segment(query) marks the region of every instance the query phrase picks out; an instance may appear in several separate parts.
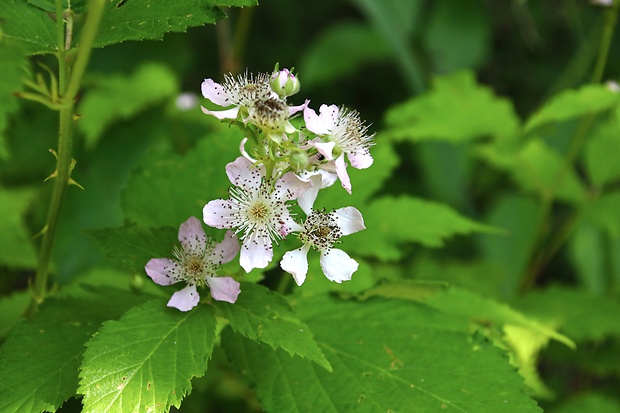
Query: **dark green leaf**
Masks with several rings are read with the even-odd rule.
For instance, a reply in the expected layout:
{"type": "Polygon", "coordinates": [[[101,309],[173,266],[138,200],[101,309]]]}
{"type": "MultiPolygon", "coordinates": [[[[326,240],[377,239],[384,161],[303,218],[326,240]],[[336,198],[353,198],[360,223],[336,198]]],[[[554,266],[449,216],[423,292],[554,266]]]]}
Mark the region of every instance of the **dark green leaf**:
{"type": "Polygon", "coordinates": [[[514,307],[529,316],[533,316],[549,325],[553,325],[572,339],[577,342],[589,340],[598,341],[611,336],[620,337],[620,324],[617,319],[620,312],[620,304],[613,299],[583,291],[567,288],[555,287],[549,289],[532,292],[514,302],[514,307]]]}
{"type": "Polygon", "coordinates": [[[150,0],[116,0],[107,1],[103,16],[95,43],[95,48],[130,40],[161,39],[166,32],[185,32],[189,27],[200,26],[213,23],[226,16],[218,6],[235,7],[252,6],[257,4],[257,0],[192,0],[157,2],[150,0]]]}
{"type": "Polygon", "coordinates": [[[30,321],[26,321],[16,325],[10,332],[0,354],[0,412],[21,412],[36,413],[44,411],[56,411],[64,401],[76,393],[78,382],[78,370],[84,349],[84,344],[97,330],[103,321],[118,317],[130,307],[144,301],[146,297],[107,288],[101,288],[88,295],[74,298],[50,298],[40,307],[37,315],[30,321]]]}
{"type": "MultiPolygon", "coordinates": [[[[0,73],[3,73],[0,77],[0,159],[6,158],[8,154],[5,141],[4,133],[7,126],[7,119],[9,115],[16,111],[18,107],[16,93],[22,91],[22,79],[26,73],[24,69],[27,64],[23,50],[19,48],[10,46],[7,42],[0,41],[0,73]]],[[[3,35],[0,30],[0,37],[3,35]]]]}
{"type": "Polygon", "coordinates": [[[84,133],[87,147],[92,148],[105,130],[114,120],[130,118],[147,107],[175,95],[178,88],[175,76],[167,67],[159,64],[149,63],[137,68],[131,76],[119,75],[108,75],[99,79],[98,86],[87,91],[81,101],[77,111],[83,116],[77,124],[78,128],[84,133]]]}
{"type": "Polygon", "coordinates": [[[504,353],[479,336],[470,336],[462,319],[442,314],[422,305],[396,300],[387,301],[376,299],[361,302],[345,302],[322,298],[303,303],[307,321],[334,369],[334,373],[329,373],[298,357],[292,357],[280,350],[275,351],[242,338],[228,330],[223,331],[222,344],[229,358],[256,387],[257,394],[265,410],[271,412],[293,411],[298,412],[345,412],[352,411],[375,412],[428,412],[448,410],[483,413],[488,412],[541,412],[534,401],[524,394],[525,388],[522,380],[508,363],[504,353]]]}
{"type": "Polygon", "coordinates": [[[221,311],[223,316],[227,318],[233,330],[252,340],[266,343],[274,349],[281,348],[287,351],[291,355],[299,355],[318,364],[330,372],[331,367],[314,340],[311,332],[307,325],[299,320],[284,298],[266,288],[256,284],[245,283],[241,284],[241,293],[234,304],[214,300],[213,305],[221,311]]]}
{"type": "Polygon", "coordinates": [[[211,199],[228,198],[227,190],[229,185],[225,172],[226,164],[235,160],[239,155],[239,143],[242,138],[235,129],[224,129],[211,134],[200,141],[197,147],[185,156],[171,155],[144,160],[143,167],[133,172],[123,193],[122,206],[126,218],[141,225],[154,227],[171,226],[176,228],[191,216],[201,217],[203,208],[211,199]]]}
{"type": "Polygon", "coordinates": [[[24,0],[4,0],[0,2],[0,27],[3,36],[13,41],[28,54],[54,53],[57,49],[56,24],[52,16],[47,12],[31,4],[24,0]]]}
{"type": "Polygon", "coordinates": [[[11,267],[34,268],[36,264],[36,255],[32,242],[32,237],[26,228],[22,220],[22,216],[27,207],[29,206],[32,198],[32,193],[28,191],[7,191],[1,188],[0,189],[0,263],[1,264],[11,267]]]}
{"type": "Polygon", "coordinates": [[[107,257],[122,266],[133,271],[139,272],[143,272],[145,264],[152,258],[160,258],[171,257],[173,247],[176,243],[178,229],[170,227],[158,228],[147,228],[136,226],[128,226],[119,228],[111,228],[87,231],[97,242],[104,251],[107,257]]]}
{"type": "Polygon", "coordinates": [[[166,306],[164,300],[154,300],[128,311],[119,321],[108,321],[88,343],[81,369],[79,393],[83,394],[84,412],[94,412],[167,411],[173,405],[178,407],[183,397],[191,391],[191,378],[204,375],[215,341],[215,319],[210,309],[203,305],[184,313],[166,306]]]}

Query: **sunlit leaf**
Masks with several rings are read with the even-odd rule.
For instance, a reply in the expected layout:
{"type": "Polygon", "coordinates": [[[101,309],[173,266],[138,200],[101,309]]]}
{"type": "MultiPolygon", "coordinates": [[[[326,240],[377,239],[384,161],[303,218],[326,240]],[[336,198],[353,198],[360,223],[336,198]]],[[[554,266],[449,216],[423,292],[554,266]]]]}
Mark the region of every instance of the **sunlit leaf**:
{"type": "Polygon", "coordinates": [[[620,191],[614,191],[603,194],[592,203],[585,206],[585,215],[589,221],[596,225],[600,229],[608,233],[616,238],[620,238],[620,214],[618,213],[620,210],[620,191]]]}
{"type": "Polygon", "coordinates": [[[559,122],[582,116],[587,114],[591,114],[613,108],[620,104],[620,95],[612,91],[605,85],[587,85],[575,90],[568,90],[560,93],[551,98],[548,102],[528,119],[525,128],[526,133],[540,126],[554,122],[559,122]]]}
{"type": "Polygon", "coordinates": [[[398,246],[407,242],[416,242],[428,247],[441,247],[445,240],[456,235],[482,231],[490,231],[490,228],[462,216],[446,205],[420,199],[408,197],[383,197],[363,208],[359,208],[368,224],[366,229],[350,236],[343,240],[348,250],[364,255],[377,257],[384,260],[400,259],[404,251],[398,246]]]}
{"type": "Polygon", "coordinates": [[[215,319],[208,306],[199,306],[188,313],[166,307],[165,300],[154,300],[134,308],[123,315],[120,320],[107,322],[87,344],[81,369],[79,393],[83,394],[84,412],[168,411],[171,406],[179,406],[183,397],[191,391],[191,378],[204,375],[215,342],[215,319]]]}
{"type": "Polygon", "coordinates": [[[387,130],[384,134],[394,139],[427,140],[444,140],[452,142],[460,142],[488,136],[495,137],[513,137],[518,129],[519,121],[510,102],[503,98],[498,98],[488,87],[477,84],[472,72],[462,71],[448,76],[435,78],[432,90],[420,96],[393,107],[386,113],[387,130]]]}

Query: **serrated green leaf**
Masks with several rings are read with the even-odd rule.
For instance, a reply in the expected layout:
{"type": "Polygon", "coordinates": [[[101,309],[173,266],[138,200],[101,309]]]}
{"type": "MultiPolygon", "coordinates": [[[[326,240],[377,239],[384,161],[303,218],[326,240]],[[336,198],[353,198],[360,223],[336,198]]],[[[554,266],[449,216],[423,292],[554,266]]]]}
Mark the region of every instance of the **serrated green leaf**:
{"type": "Polygon", "coordinates": [[[519,121],[510,102],[505,99],[496,97],[490,89],[476,83],[473,73],[462,71],[449,76],[435,78],[432,90],[425,94],[393,107],[386,114],[387,129],[383,134],[391,138],[399,140],[408,139],[413,141],[438,139],[453,142],[460,142],[486,136],[511,138],[516,134],[519,126],[519,121]]]}
{"type": "Polygon", "coordinates": [[[23,88],[23,84],[22,79],[25,74],[24,68],[26,64],[25,52],[19,48],[10,45],[0,40],[0,72],[3,76],[0,76],[0,160],[8,156],[4,134],[7,124],[7,120],[8,116],[17,110],[18,106],[16,92],[20,92],[23,88]]]}
{"type": "Polygon", "coordinates": [[[543,125],[555,122],[559,122],[582,116],[587,114],[591,114],[609,109],[620,105],[620,95],[612,91],[605,85],[586,85],[576,90],[567,90],[556,95],[540,109],[529,118],[525,126],[525,131],[529,132],[543,125]]]}
{"type": "Polygon", "coordinates": [[[48,298],[31,321],[25,321],[15,326],[9,333],[0,354],[0,411],[8,413],[36,413],[44,411],[56,411],[64,401],[75,394],[78,384],[78,370],[84,349],[84,344],[105,320],[118,317],[130,307],[144,301],[145,297],[127,292],[103,288],[95,290],[92,294],[64,298],[56,297],[48,298]]]}
{"type": "Polygon", "coordinates": [[[235,7],[252,6],[257,4],[257,0],[188,0],[180,2],[155,2],[151,0],[121,0],[117,1],[107,1],[98,34],[95,40],[95,48],[130,40],[161,39],[166,32],[184,32],[191,27],[214,23],[225,16],[218,6],[235,7]]]}
{"type": "Polygon", "coordinates": [[[553,193],[558,199],[572,203],[582,203],[586,197],[586,191],[582,182],[571,165],[566,169],[564,159],[561,154],[538,138],[529,140],[517,153],[500,153],[487,146],[488,151],[483,152],[483,156],[492,164],[498,168],[510,171],[514,179],[524,190],[536,193],[542,197],[547,197],[553,193]]]}
{"type": "Polygon", "coordinates": [[[84,412],[98,412],[121,413],[135,411],[168,411],[171,406],[179,407],[182,399],[191,391],[191,378],[201,376],[205,373],[215,340],[215,319],[208,306],[199,306],[185,313],[166,307],[165,300],[150,301],[127,312],[120,320],[106,322],[94,338],[87,342],[81,369],[79,394],[83,394],[84,412]]]}
{"type": "Polygon", "coordinates": [[[316,363],[331,372],[331,367],[314,340],[311,332],[307,325],[299,320],[297,316],[284,298],[268,289],[259,285],[250,283],[242,283],[241,288],[241,293],[234,304],[221,301],[213,301],[212,305],[219,309],[234,331],[252,340],[266,343],[274,349],[281,348],[287,351],[291,355],[298,355],[316,363]]]}
{"type": "Polygon", "coordinates": [[[321,298],[303,303],[304,310],[300,310],[306,317],[334,370],[331,374],[298,357],[292,357],[280,350],[275,352],[225,330],[222,336],[223,347],[229,358],[256,387],[258,397],[266,411],[325,412],[359,411],[364,412],[411,412],[452,411],[481,413],[488,412],[541,412],[535,402],[525,394],[522,380],[508,363],[504,353],[490,343],[468,333],[462,319],[442,314],[425,306],[403,301],[374,299],[363,302],[345,302],[321,298]]]}
{"type": "Polygon", "coordinates": [[[620,305],[616,300],[584,291],[558,287],[531,292],[512,303],[514,308],[529,316],[532,316],[550,325],[554,326],[577,342],[589,340],[594,341],[600,341],[606,337],[620,337],[620,324],[617,319],[620,312],[620,305]]]}
{"type": "Polygon", "coordinates": [[[129,118],[149,106],[171,97],[177,93],[178,87],[175,75],[165,65],[154,63],[147,63],[137,68],[133,75],[107,75],[101,78],[97,86],[87,91],[81,101],[77,111],[83,116],[77,124],[78,128],[84,133],[87,147],[93,148],[107,127],[116,120],[129,118]]]}
{"type": "Polygon", "coordinates": [[[32,197],[32,193],[28,191],[8,191],[0,188],[0,264],[11,267],[32,268],[36,267],[36,254],[33,247],[31,235],[26,228],[22,220],[22,215],[31,202],[32,197]]]}
{"type": "Polygon", "coordinates": [[[122,196],[122,207],[126,219],[144,226],[156,227],[171,226],[176,228],[190,216],[202,216],[202,209],[209,201],[228,197],[227,191],[229,182],[225,174],[225,165],[235,160],[239,155],[238,145],[242,138],[235,129],[224,129],[211,134],[200,141],[196,148],[183,157],[173,154],[146,159],[143,163],[143,167],[133,172],[122,196]]]}
{"type": "Polygon", "coordinates": [[[170,227],[158,228],[146,228],[133,225],[119,228],[110,228],[87,231],[96,241],[105,253],[108,258],[120,265],[130,270],[138,272],[143,272],[145,264],[152,258],[169,257],[176,242],[178,229],[170,227]]]}
{"type": "Polygon", "coordinates": [[[590,180],[594,185],[601,186],[611,183],[616,180],[620,179],[620,129],[617,121],[614,119],[599,126],[586,143],[585,154],[586,167],[590,180]]]}
{"type": "Polygon", "coordinates": [[[389,53],[379,35],[366,26],[358,23],[346,22],[329,27],[323,31],[311,46],[305,50],[300,68],[301,77],[304,87],[308,86],[328,83],[352,74],[365,64],[387,58],[389,53]],[[330,61],[331,65],[326,65],[325,61],[330,61]],[[340,56],[334,60],[333,56],[340,56]]]}
{"type": "Polygon", "coordinates": [[[24,0],[4,0],[0,2],[0,26],[3,37],[13,41],[28,54],[32,54],[51,53],[57,51],[56,27],[55,22],[48,12],[30,4],[24,0]]]}
{"type": "Polygon", "coordinates": [[[404,252],[398,245],[407,242],[416,242],[428,247],[441,247],[446,239],[455,235],[483,231],[490,231],[491,228],[475,222],[458,214],[448,206],[430,201],[408,197],[382,197],[365,207],[359,208],[368,224],[365,230],[350,236],[345,241],[347,250],[363,255],[371,256],[386,260],[393,260],[401,258],[404,252]]]}

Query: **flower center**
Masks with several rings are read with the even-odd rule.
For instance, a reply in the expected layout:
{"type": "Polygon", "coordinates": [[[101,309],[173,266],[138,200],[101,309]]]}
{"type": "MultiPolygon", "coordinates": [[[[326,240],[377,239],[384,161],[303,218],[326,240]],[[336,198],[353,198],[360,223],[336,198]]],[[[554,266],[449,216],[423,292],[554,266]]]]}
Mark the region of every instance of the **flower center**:
{"type": "Polygon", "coordinates": [[[250,219],[256,223],[259,223],[263,224],[268,221],[269,215],[269,206],[262,202],[255,202],[249,209],[249,215],[250,219]]]}
{"type": "Polygon", "coordinates": [[[284,128],[284,124],[288,117],[288,110],[286,105],[283,101],[273,98],[262,100],[257,100],[254,104],[251,110],[251,115],[259,126],[265,129],[272,130],[280,130],[284,128]]]}
{"type": "Polygon", "coordinates": [[[306,222],[304,224],[304,231],[299,234],[300,238],[304,243],[308,243],[312,245],[314,249],[321,251],[328,250],[335,244],[343,234],[334,217],[334,211],[328,213],[324,211],[313,210],[307,218],[306,222]]]}
{"type": "Polygon", "coordinates": [[[205,269],[204,263],[201,257],[193,256],[188,256],[184,264],[185,271],[193,276],[197,276],[202,275],[205,269]]]}

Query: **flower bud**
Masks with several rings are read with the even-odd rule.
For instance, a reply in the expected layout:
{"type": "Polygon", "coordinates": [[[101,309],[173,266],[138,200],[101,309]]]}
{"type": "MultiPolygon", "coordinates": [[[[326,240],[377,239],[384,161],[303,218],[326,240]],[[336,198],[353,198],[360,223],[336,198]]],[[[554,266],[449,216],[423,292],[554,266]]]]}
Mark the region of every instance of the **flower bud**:
{"type": "Polygon", "coordinates": [[[278,94],[282,98],[294,95],[300,90],[300,84],[299,80],[296,75],[295,75],[285,68],[279,71],[274,72],[271,77],[270,83],[272,90],[278,94]]]}
{"type": "Polygon", "coordinates": [[[293,150],[289,155],[289,163],[292,169],[296,171],[303,170],[309,165],[310,161],[308,156],[305,151],[297,150],[293,150]]]}

